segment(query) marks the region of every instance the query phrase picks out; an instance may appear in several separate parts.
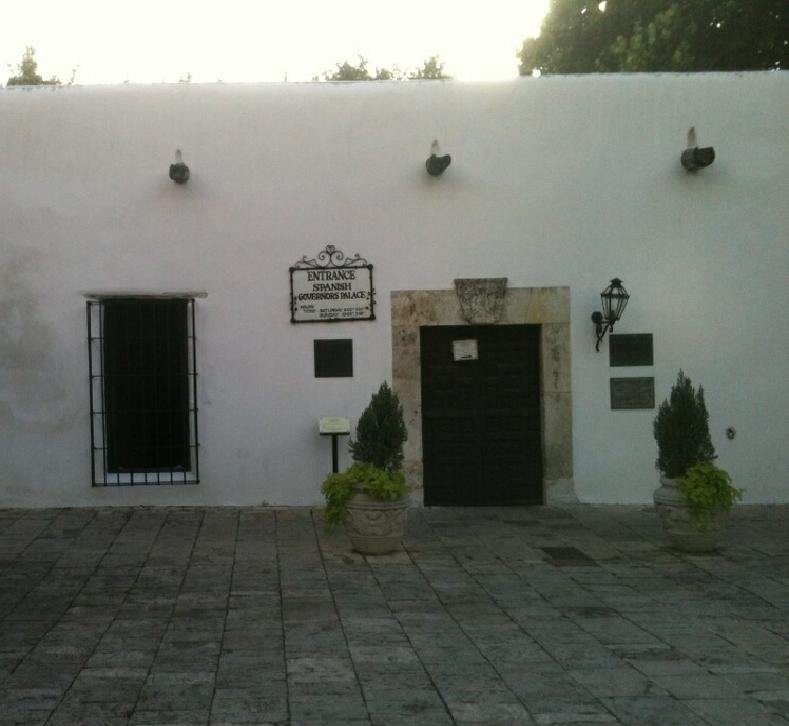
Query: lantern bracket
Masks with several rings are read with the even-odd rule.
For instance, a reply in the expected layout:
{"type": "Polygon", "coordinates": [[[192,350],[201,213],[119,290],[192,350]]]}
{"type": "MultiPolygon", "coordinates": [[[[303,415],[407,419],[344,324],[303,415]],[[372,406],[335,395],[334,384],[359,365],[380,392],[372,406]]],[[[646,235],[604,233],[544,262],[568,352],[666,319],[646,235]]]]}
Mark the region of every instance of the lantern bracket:
{"type": "Polygon", "coordinates": [[[614,325],[621,317],[630,297],[620,278],[613,278],[610,283],[601,293],[602,312],[598,311],[593,312],[591,319],[595,325],[596,341],[595,349],[599,353],[599,346],[607,331],[613,331],[614,325]]]}

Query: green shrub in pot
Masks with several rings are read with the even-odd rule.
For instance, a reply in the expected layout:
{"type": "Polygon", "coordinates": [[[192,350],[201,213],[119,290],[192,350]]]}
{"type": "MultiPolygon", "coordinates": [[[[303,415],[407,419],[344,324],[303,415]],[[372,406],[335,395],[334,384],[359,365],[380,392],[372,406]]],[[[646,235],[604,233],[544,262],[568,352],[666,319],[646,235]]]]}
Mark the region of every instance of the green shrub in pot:
{"type": "Polygon", "coordinates": [[[660,406],[653,425],[653,433],[658,446],[657,468],[661,471],[661,486],[654,492],[654,499],[666,536],[675,547],[689,552],[703,552],[715,549],[721,539],[727,513],[734,502],[742,497],[742,491],[732,487],[730,475],[712,463],[716,456],[709,432],[709,418],[702,386],[696,390],[681,369],[669,397],[660,406]]]}
{"type": "Polygon", "coordinates": [[[385,382],[373,396],[358,421],[355,440],[350,441],[350,450],[354,463],[347,471],[328,476],[320,488],[326,500],[325,515],[326,529],[331,530],[342,522],[354,549],[365,554],[382,554],[398,548],[405,529],[410,490],[402,471],[403,445],[407,437],[402,408],[397,396],[385,382]]]}

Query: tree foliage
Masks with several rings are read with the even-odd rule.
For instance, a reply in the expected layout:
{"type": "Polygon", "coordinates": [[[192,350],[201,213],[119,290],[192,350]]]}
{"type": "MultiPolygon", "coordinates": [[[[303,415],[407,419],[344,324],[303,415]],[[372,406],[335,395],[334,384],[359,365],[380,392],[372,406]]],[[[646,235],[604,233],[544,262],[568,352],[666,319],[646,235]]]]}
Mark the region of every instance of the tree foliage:
{"type": "Polygon", "coordinates": [[[373,76],[367,68],[368,60],[362,56],[358,56],[358,61],[356,65],[346,60],[341,63],[335,63],[336,70],[326,71],[323,75],[324,80],[331,81],[353,81],[392,80],[396,81],[418,79],[452,79],[444,71],[444,65],[437,56],[432,56],[424,61],[423,66],[410,72],[405,72],[395,65],[391,68],[377,67],[373,76]]]}
{"type": "Polygon", "coordinates": [[[439,57],[434,55],[424,61],[423,67],[414,71],[409,74],[409,79],[424,80],[440,80],[451,79],[452,77],[444,72],[444,64],[440,61],[439,57]]]}
{"type": "Polygon", "coordinates": [[[680,490],[696,525],[701,530],[706,530],[711,525],[716,514],[720,511],[728,511],[736,501],[742,498],[744,491],[733,487],[730,475],[725,471],[708,462],[700,462],[689,468],[678,482],[680,490]]]}
{"type": "Polygon", "coordinates": [[[789,68],[789,9],[784,0],[611,0],[599,3],[583,0],[552,0],[550,11],[545,17],[539,37],[525,39],[520,54],[520,75],[529,75],[536,71],[543,73],[584,73],[588,72],[753,70],[789,68]]]}
{"type": "Polygon", "coordinates": [[[360,55],[358,65],[353,65],[347,60],[342,63],[336,63],[336,70],[332,72],[328,71],[324,74],[324,78],[329,81],[361,81],[372,80],[367,67],[367,60],[360,55]]]}
{"type": "Polygon", "coordinates": [[[27,46],[20,62],[17,67],[17,75],[7,79],[7,86],[28,85],[60,85],[60,81],[54,75],[48,80],[43,79],[38,73],[38,65],[35,56],[35,49],[31,46],[27,46]]]}

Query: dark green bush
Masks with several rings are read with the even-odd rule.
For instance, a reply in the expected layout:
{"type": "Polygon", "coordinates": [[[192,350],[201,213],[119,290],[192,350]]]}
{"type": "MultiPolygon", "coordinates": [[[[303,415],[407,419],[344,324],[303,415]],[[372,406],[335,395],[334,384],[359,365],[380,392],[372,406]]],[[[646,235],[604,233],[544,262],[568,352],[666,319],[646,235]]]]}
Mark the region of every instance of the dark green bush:
{"type": "Polygon", "coordinates": [[[350,442],[350,451],[355,462],[368,463],[387,471],[401,470],[403,457],[403,445],[407,437],[402,407],[397,396],[384,381],[377,393],[373,394],[370,402],[359,419],[356,431],[356,440],[350,442]]]}
{"type": "Polygon", "coordinates": [[[709,418],[701,385],[696,392],[689,380],[680,369],[676,382],[672,388],[669,399],[663,401],[654,420],[654,436],[658,445],[658,457],[655,465],[669,478],[678,478],[683,476],[688,469],[696,464],[709,462],[716,458],[714,447],[711,442],[708,423],[709,418]]]}

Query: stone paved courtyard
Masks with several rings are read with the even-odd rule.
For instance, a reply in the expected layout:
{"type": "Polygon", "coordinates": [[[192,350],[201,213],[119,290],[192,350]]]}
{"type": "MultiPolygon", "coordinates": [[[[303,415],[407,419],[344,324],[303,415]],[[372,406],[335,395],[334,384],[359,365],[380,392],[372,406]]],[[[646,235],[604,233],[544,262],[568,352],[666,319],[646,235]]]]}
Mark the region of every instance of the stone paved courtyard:
{"type": "Polygon", "coordinates": [[[324,535],[319,514],[302,508],[0,510],[0,724],[184,724],[376,724],[381,726],[451,724],[652,724],[662,726],[789,724],[789,507],[740,507],[733,515],[726,550],[712,556],[681,556],[664,547],[655,513],[648,507],[575,506],[570,508],[436,509],[412,510],[404,549],[394,555],[367,559],[351,553],[343,534],[324,535]]]}

